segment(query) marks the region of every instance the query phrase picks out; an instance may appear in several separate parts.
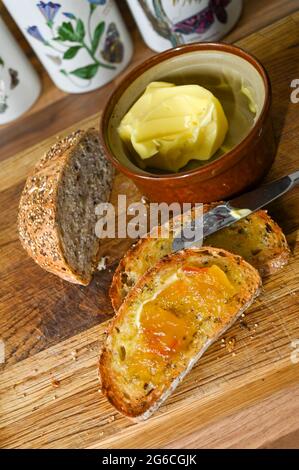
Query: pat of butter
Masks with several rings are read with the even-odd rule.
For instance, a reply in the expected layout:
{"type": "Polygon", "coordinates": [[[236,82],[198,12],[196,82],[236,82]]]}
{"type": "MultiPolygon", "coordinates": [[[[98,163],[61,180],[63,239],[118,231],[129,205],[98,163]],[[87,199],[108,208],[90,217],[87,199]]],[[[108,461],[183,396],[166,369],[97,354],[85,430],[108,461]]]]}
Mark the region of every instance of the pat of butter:
{"type": "Polygon", "coordinates": [[[131,108],[122,120],[118,130],[120,136],[123,141],[132,146],[137,153],[143,166],[157,168],[163,170],[177,171],[193,159],[198,160],[209,160],[222,145],[228,129],[228,122],[219,100],[208,90],[198,85],[188,85],[176,86],[170,83],[162,82],[153,82],[147,86],[144,93],[131,108]]]}
{"type": "Polygon", "coordinates": [[[248,209],[233,209],[232,211],[231,209],[231,214],[234,218],[238,220],[239,219],[243,218],[251,214],[251,211],[248,209]]]}

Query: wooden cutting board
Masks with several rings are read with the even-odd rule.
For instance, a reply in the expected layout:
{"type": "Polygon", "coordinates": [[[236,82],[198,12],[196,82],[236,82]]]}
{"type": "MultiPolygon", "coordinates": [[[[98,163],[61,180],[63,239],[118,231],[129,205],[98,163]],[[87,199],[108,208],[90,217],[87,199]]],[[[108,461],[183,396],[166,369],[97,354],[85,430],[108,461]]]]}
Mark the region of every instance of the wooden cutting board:
{"type": "MultiPolygon", "coordinates": [[[[136,424],[118,414],[100,394],[97,376],[97,357],[107,320],[113,315],[107,293],[113,270],[117,261],[129,245],[129,240],[116,240],[103,243],[102,251],[109,256],[109,269],[97,273],[91,285],[85,288],[71,285],[41,270],[24,252],[17,238],[16,221],[18,202],[25,179],[34,164],[57,137],[53,137],[0,163],[1,212],[0,256],[0,338],[5,346],[5,363],[1,365],[0,394],[0,447],[12,448],[63,447],[163,447],[195,445],[201,447],[266,445],[269,438],[298,430],[296,415],[299,411],[299,369],[294,348],[294,341],[299,340],[299,255],[297,231],[299,224],[299,189],[295,189],[270,207],[270,213],[283,226],[292,250],[292,260],[286,268],[265,281],[264,292],[242,319],[219,341],[211,347],[178,389],[157,414],[146,423],[136,424]],[[270,428],[261,428],[267,414],[274,412],[270,428]],[[236,340],[234,351],[229,351],[226,344],[231,337],[236,340]],[[249,423],[247,409],[253,409],[255,422],[249,423]]],[[[273,85],[273,113],[275,133],[279,144],[277,159],[267,179],[271,180],[299,168],[299,105],[290,102],[291,81],[299,77],[299,16],[298,12],[236,43],[257,56],[267,68],[273,85]]],[[[127,194],[130,201],[140,200],[141,196],[130,181],[117,174],[111,201],[115,201],[118,193],[127,194]]],[[[77,124],[76,129],[98,124],[99,114],[77,124]]]]}

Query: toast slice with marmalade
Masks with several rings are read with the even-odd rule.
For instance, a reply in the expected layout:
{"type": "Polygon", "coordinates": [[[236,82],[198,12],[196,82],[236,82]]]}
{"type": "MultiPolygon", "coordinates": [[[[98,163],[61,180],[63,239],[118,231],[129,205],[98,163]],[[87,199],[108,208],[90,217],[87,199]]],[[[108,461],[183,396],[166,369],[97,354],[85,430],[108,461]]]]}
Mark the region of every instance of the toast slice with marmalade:
{"type": "Polygon", "coordinates": [[[100,357],[99,370],[102,391],[115,408],[126,416],[138,420],[147,419],[168,397],[200,358],[207,348],[223,334],[250,305],[259,293],[261,288],[261,278],[256,269],[240,257],[218,248],[205,247],[186,250],[166,256],[139,278],[129,292],[111,323],[100,357]]]}

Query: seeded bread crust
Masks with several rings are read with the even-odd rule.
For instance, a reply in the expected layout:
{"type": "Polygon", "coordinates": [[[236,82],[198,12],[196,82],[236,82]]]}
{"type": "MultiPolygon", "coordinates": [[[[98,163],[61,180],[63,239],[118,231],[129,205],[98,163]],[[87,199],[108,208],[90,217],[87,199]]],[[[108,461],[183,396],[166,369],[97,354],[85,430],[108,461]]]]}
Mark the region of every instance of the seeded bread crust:
{"type": "MultiPolygon", "coordinates": [[[[99,364],[99,372],[102,392],[116,409],[125,415],[137,421],[143,421],[152,415],[175,389],[199,359],[209,346],[219,338],[251,304],[261,291],[261,279],[257,271],[240,257],[220,249],[207,247],[184,250],[165,257],[141,277],[129,293],[109,326],[108,335],[102,349],[99,364]],[[120,363],[118,350],[123,347],[128,348],[136,336],[135,332],[129,329],[130,322],[124,326],[124,318],[132,322],[141,303],[155,294],[156,290],[161,284],[161,280],[166,273],[171,274],[181,267],[184,262],[192,264],[196,259],[196,266],[205,266],[215,264],[224,269],[234,279],[237,290],[236,295],[232,298],[233,308],[228,311],[223,318],[208,318],[210,329],[201,347],[192,346],[192,357],[186,361],[180,356],[179,363],[170,362],[168,370],[173,371],[170,376],[163,377],[163,384],[149,393],[140,393],[140,386],[137,390],[131,378],[126,376],[120,363]]],[[[202,328],[199,322],[198,331],[202,328]]]]}
{"type": "MultiPolygon", "coordinates": [[[[286,238],[278,224],[263,210],[261,210],[237,222],[230,227],[222,230],[211,236],[206,239],[206,244],[215,247],[221,248],[241,256],[258,270],[261,276],[264,277],[274,273],[288,263],[290,252],[286,238]],[[244,255],[242,252],[248,241],[245,234],[241,236],[238,232],[246,227],[247,222],[255,227],[262,227],[260,231],[251,229],[250,236],[254,235],[256,245],[264,244],[263,249],[257,251],[252,256],[248,254],[244,255]],[[263,242],[263,237],[268,237],[267,244],[263,242]]],[[[126,296],[130,290],[144,273],[163,257],[171,253],[173,237],[171,235],[168,239],[156,238],[152,238],[148,234],[147,237],[141,239],[129,249],[125,255],[121,260],[114,274],[109,293],[114,310],[117,311],[126,296]]],[[[220,203],[205,204],[202,211],[207,212],[220,203]]],[[[193,210],[190,217],[194,216],[193,210]]],[[[172,227],[172,221],[169,226],[172,227]]]]}
{"type": "MultiPolygon", "coordinates": [[[[57,219],[59,190],[63,177],[64,169],[72,157],[74,151],[80,151],[80,146],[90,139],[99,139],[96,129],[89,129],[86,131],[78,130],[54,144],[51,148],[40,160],[27,180],[20,200],[18,218],[18,228],[20,241],[27,252],[39,266],[63,279],[76,284],[86,285],[91,281],[91,276],[84,276],[70,267],[67,263],[62,244],[60,223],[57,219]]],[[[103,202],[108,200],[111,192],[114,171],[109,163],[100,151],[96,158],[101,158],[101,164],[105,171],[105,176],[102,182],[101,194],[103,202]]]]}

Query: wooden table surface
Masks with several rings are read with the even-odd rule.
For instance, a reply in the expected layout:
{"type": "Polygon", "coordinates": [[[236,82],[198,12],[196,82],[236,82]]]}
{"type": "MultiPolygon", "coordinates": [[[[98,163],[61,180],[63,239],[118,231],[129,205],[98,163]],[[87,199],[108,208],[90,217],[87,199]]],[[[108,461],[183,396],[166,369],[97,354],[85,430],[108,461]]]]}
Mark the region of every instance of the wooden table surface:
{"type": "MultiPolygon", "coordinates": [[[[274,388],[272,393],[261,401],[256,401],[236,408],[236,411],[225,418],[216,426],[211,422],[199,432],[193,435],[189,433],[187,437],[173,440],[167,447],[197,447],[206,446],[217,447],[221,446],[221,435],[226,434],[226,438],[222,443],[227,447],[233,446],[259,447],[294,447],[299,448],[299,431],[296,425],[296,414],[299,410],[299,387],[290,382],[290,386],[281,391],[274,388]],[[242,438],[238,437],[240,423],[247,423],[245,431],[243,428],[242,438]]],[[[9,161],[9,157],[18,153],[57,133],[83,119],[88,118],[100,110],[108,93],[120,81],[121,76],[100,90],[81,95],[67,95],[55,87],[35,57],[33,53],[1,4],[0,11],[6,21],[39,72],[43,85],[43,92],[38,101],[30,111],[18,120],[6,126],[0,127],[0,139],[1,147],[0,160],[5,164],[5,160],[9,161]]],[[[298,0],[247,0],[245,4],[244,12],[238,26],[224,39],[228,42],[235,42],[287,15],[298,9],[298,0]]],[[[131,17],[123,2],[119,2],[132,33],[135,45],[135,51],[131,67],[154,54],[144,44],[137,30],[131,17]]],[[[299,72],[297,67],[298,74],[292,78],[299,78],[299,72]]],[[[88,302],[83,295],[82,302],[88,302]]],[[[284,94],[288,94],[289,90],[284,90],[284,94]]],[[[30,355],[34,356],[34,348],[30,355]]],[[[299,46],[293,43],[291,47],[299,46]]],[[[13,357],[12,363],[17,362],[13,357]]],[[[18,357],[19,362],[23,358],[18,357]]],[[[0,339],[2,334],[0,329],[0,339]]]]}

